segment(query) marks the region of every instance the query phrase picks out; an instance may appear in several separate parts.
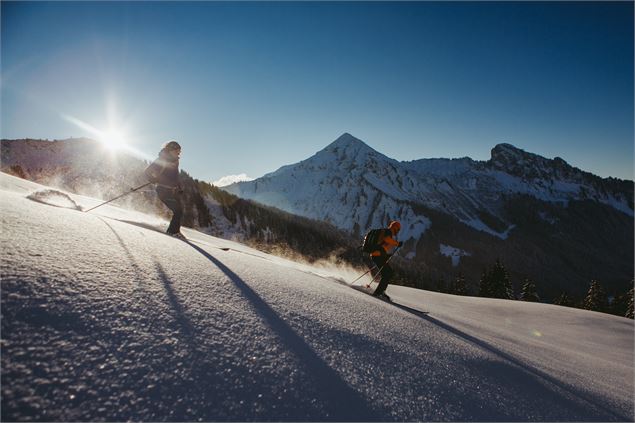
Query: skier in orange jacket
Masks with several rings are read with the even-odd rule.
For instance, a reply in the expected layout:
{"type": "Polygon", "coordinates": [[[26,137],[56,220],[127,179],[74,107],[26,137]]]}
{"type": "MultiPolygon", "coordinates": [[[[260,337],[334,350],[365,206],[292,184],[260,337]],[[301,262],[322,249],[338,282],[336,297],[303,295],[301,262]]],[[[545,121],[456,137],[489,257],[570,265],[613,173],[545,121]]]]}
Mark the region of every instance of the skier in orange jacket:
{"type": "Polygon", "coordinates": [[[393,270],[387,262],[391,256],[389,253],[394,247],[401,247],[404,243],[396,241],[393,237],[397,235],[401,228],[401,224],[397,221],[391,221],[388,228],[389,230],[384,232],[383,237],[378,243],[378,248],[370,253],[370,257],[373,262],[381,272],[381,279],[378,286],[375,290],[372,295],[390,301],[390,297],[384,293],[387,287],[387,286],[394,273],[393,270]]]}

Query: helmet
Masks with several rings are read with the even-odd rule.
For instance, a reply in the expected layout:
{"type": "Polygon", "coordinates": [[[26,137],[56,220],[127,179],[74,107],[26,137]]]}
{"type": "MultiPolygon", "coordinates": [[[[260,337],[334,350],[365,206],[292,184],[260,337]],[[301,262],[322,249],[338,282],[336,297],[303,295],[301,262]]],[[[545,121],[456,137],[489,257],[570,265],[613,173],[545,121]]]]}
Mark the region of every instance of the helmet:
{"type": "Polygon", "coordinates": [[[394,233],[400,232],[401,226],[400,222],[396,221],[391,221],[389,225],[389,229],[394,233]]]}
{"type": "Polygon", "coordinates": [[[181,150],[181,146],[180,145],[177,141],[173,140],[170,140],[163,145],[163,149],[166,150],[181,150]]]}

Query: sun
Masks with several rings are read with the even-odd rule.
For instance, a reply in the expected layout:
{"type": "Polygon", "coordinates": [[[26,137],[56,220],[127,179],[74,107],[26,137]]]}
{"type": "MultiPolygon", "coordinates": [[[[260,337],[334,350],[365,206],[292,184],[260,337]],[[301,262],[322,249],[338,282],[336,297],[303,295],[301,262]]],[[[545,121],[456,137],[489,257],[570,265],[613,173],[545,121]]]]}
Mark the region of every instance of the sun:
{"type": "MultiPolygon", "coordinates": [[[[92,134],[95,140],[98,140],[103,147],[113,153],[121,151],[125,152],[146,160],[152,160],[152,156],[150,156],[133,146],[135,137],[131,135],[130,126],[122,126],[111,122],[108,126],[108,130],[103,130],[72,116],[65,114],[59,114],[63,119],[92,134]]],[[[110,119],[114,122],[116,120],[110,119]]]]}
{"type": "Polygon", "coordinates": [[[127,144],[125,138],[125,137],[121,131],[114,129],[110,129],[102,133],[100,137],[100,141],[109,149],[113,151],[119,150],[125,148],[127,144]]]}

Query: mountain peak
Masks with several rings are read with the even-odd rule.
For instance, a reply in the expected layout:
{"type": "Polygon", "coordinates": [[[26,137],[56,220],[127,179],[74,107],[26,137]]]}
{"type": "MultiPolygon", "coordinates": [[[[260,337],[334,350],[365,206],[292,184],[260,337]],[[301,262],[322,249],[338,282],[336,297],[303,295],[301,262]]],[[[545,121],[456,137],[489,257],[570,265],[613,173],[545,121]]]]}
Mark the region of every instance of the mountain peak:
{"type": "Polygon", "coordinates": [[[507,143],[500,143],[495,146],[491,151],[491,155],[492,159],[502,156],[513,156],[520,157],[525,155],[530,154],[519,148],[518,148],[511,144],[507,143]]]}
{"type": "Polygon", "coordinates": [[[358,155],[361,153],[377,153],[376,151],[361,140],[346,132],[345,132],[334,141],[323,149],[322,151],[332,153],[336,155],[358,155]]]}
{"type": "Polygon", "coordinates": [[[333,148],[342,147],[347,148],[353,146],[364,146],[370,148],[362,141],[349,133],[345,132],[326,148],[333,148]]]}
{"type": "Polygon", "coordinates": [[[334,141],[319,152],[318,152],[316,156],[326,159],[335,156],[339,162],[348,160],[352,160],[361,165],[367,161],[371,156],[376,159],[381,158],[387,160],[391,160],[375,150],[359,139],[348,133],[344,133],[334,141]]]}
{"type": "Polygon", "coordinates": [[[349,133],[348,132],[344,132],[337,140],[341,140],[345,141],[347,140],[351,140],[362,141],[360,140],[349,133]]]}
{"type": "Polygon", "coordinates": [[[534,178],[568,178],[575,174],[575,169],[562,159],[558,157],[553,159],[549,159],[534,153],[527,152],[510,144],[503,143],[495,146],[491,151],[491,158],[489,162],[494,168],[504,171],[513,175],[529,179],[534,178]]]}
{"type": "Polygon", "coordinates": [[[527,152],[508,143],[502,143],[495,146],[491,151],[491,157],[490,161],[495,167],[509,171],[521,167],[540,165],[544,165],[548,160],[538,155],[527,152]]]}

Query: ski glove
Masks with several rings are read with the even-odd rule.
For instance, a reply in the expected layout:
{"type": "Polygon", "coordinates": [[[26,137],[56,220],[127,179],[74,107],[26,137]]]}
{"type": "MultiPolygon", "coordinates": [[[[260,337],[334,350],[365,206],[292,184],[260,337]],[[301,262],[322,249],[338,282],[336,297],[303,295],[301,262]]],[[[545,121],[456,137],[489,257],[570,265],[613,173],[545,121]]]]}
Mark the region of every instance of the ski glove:
{"type": "Polygon", "coordinates": [[[398,247],[402,247],[403,243],[401,240],[398,244],[398,247]]]}

